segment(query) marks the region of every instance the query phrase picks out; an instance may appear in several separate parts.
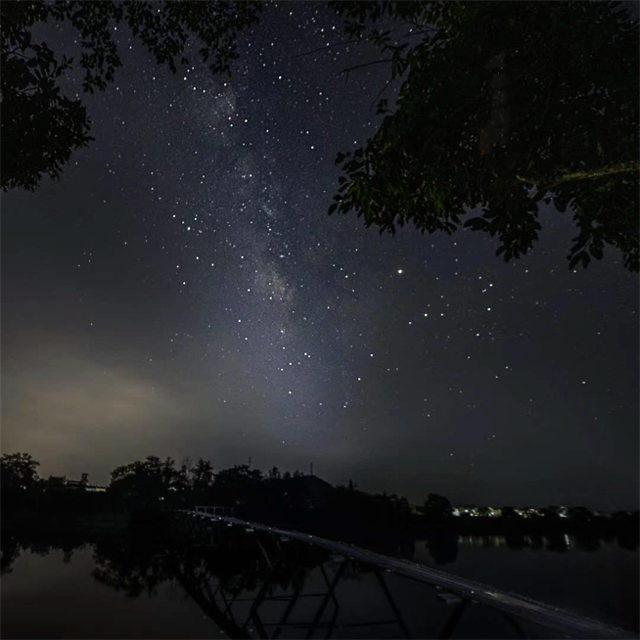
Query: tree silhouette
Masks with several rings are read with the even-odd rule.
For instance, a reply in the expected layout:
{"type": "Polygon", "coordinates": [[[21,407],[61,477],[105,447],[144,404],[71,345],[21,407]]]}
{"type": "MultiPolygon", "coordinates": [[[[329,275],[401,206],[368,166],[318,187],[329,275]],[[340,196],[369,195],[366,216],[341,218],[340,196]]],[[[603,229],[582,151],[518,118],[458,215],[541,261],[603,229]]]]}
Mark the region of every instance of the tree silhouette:
{"type": "Polygon", "coordinates": [[[429,494],[427,499],[424,504],[423,509],[423,513],[427,516],[438,518],[449,517],[452,513],[452,506],[450,502],[446,497],[436,494],[429,494]]]}
{"type": "Polygon", "coordinates": [[[26,453],[15,453],[13,454],[2,454],[0,462],[1,485],[3,492],[23,491],[27,491],[35,488],[39,480],[37,472],[37,467],[41,464],[34,460],[30,454],[26,453]]]}
{"type": "Polygon", "coordinates": [[[0,575],[10,574],[13,570],[12,566],[21,554],[22,548],[15,535],[10,533],[8,534],[4,533],[0,542],[2,552],[0,555],[0,575]]]}
{"type": "Polygon", "coordinates": [[[87,2],[75,0],[0,2],[0,33],[2,41],[0,64],[2,68],[0,109],[1,113],[2,157],[1,187],[5,191],[17,187],[33,191],[45,174],[56,180],[64,164],[68,163],[73,151],[86,146],[93,138],[89,135],[90,121],[85,107],[79,99],[72,100],[61,94],[59,79],[73,66],[73,59],[63,56],[59,59],[46,42],[32,42],[32,29],[36,24],[51,21],[66,21],[77,31],[82,47],[80,66],[84,70],[83,91],[105,90],[122,64],[112,33],[114,26],[124,22],[158,62],[176,72],[178,65],[190,65],[184,52],[189,39],[197,39],[202,45],[198,54],[213,73],[230,73],[230,64],[236,57],[236,39],[240,31],[256,21],[261,4],[253,0],[238,2],[222,0],[203,2],[156,2],[137,0],[87,2]]]}
{"type": "Polygon", "coordinates": [[[252,469],[247,465],[236,465],[231,468],[222,470],[217,473],[215,477],[214,487],[217,495],[222,498],[223,502],[234,504],[249,502],[259,492],[261,483],[263,479],[261,470],[256,469],[252,469]]]}
{"type": "Polygon", "coordinates": [[[560,213],[570,209],[579,231],[568,254],[570,268],[602,257],[605,244],[620,249],[626,269],[638,271],[638,143],[639,139],[638,76],[638,22],[612,2],[489,2],[400,2],[375,0],[355,3],[342,1],[328,3],[345,19],[345,34],[352,40],[366,40],[376,45],[390,66],[390,80],[401,80],[396,108],[391,112],[384,97],[378,104],[378,113],[386,115],[377,133],[355,152],[339,153],[335,161],[342,169],[337,193],[328,213],[353,211],[384,233],[411,223],[422,232],[454,233],[469,208],[481,206],[481,215],[467,220],[463,226],[497,236],[500,242],[497,252],[505,261],[525,255],[539,237],[538,203],[553,201],[560,213]],[[394,31],[382,31],[379,24],[395,21],[394,31]],[[398,25],[410,29],[405,42],[399,36],[398,25]]]}
{"type": "Polygon", "coordinates": [[[271,480],[280,480],[282,476],[278,467],[274,466],[273,468],[269,470],[268,474],[268,478],[271,480]]]}
{"type": "Polygon", "coordinates": [[[591,511],[587,508],[583,506],[575,506],[568,509],[568,516],[572,521],[579,522],[588,522],[593,519],[593,515],[591,511]]]}
{"type": "Polygon", "coordinates": [[[197,463],[191,474],[193,486],[193,490],[200,493],[205,492],[211,487],[214,477],[214,469],[210,461],[200,458],[197,463]]]}
{"type": "Polygon", "coordinates": [[[512,519],[516,519],[521,517],[515,510],[513,507],[509,506],[505,506],[501,508],[501,513],[503,518],[512,519]]]}
{"type": "Polygon", "coordinates": [[[160,585],[171,578],[171,574],[163,557],[149,540],[145,540],[142,536],[106,536],[98,540],[94,548],[93,559],[95,563],[95,567],[92,572],[92,576],[96,581],[117,591],[125,593],[130,598],[138,597],[144,593],[151,596],[156,593],[160,585]]]}
{"type": "MultiPolygon", "coordinates": [[[[386,97],[380,100],[377,111],[387,115],[379,129],[363,148],[336,156],[343,173],[330,213],[355,211],[369,225],[394,234],[397,227],[412,223],[423,232],[454,233],[469,208],[480,207],[481,215],[465,221],[464,226],[499,238],[497,253],[507,261],[525,255],[539,237],[538,204],[544,199],[563,213],[570,209],[579,231],[568,254],[570,268],[602,257],[605,244],[620,249],[626,269],[639,270],[638,217],[638,24],[612,2],[541,3],[365,0],[357,3],[336,0],[328,4],[345,20],[345,34],[352,40],[369,40],[388,58],[359,65],[390,63],[390,80],[402,80],[396,109],[390,113],[386,97]],[[379,25],[390,20],[409,29],[404,42],[397,29],[384,31],[379,25]],[[608,60],[617,59],[614,73],[608,60]]],[[[78,32],[83,51],[79,63],[84,72],[83,91],[105,90],[121,63],[111,27],[123,22],[160,63],[173,70],[190,63],[184,52],[189,38],[200,41],[199,55],[213,73],[229,73],[239,32],[257,21],[260,1],[158,2],[135,0],[90,2],[30,0],[0,3],[1,79],[2,189],[35,189],[44,175],[56,179],[74,151],[90,144],[90,120],[84,105],[61,94],[59,80],[73,65],[73,60],[56,54],[45,42],[32,42],[32,27],[47,21],[66,21],[78,32]]]]}
{"type": "Polygon", "coordinates": [[[118,467],[111,472],[110,492],[126,504],[149,507],[157,507],[160,500],[164,500],[172,488],[176,488],[176,482],[180,483],[179,474],[174,467],[174,460],[168,457],[164,462],[158,456],[149,456],[143,461],[138,461],[118,467]]]}
{"type": "Polygon", "coordinates": [[[557,508],[551,507],[544,507],[539,510],[540,512],[540,517],[548,521],[557,522],[560,517],[557,508]]]}

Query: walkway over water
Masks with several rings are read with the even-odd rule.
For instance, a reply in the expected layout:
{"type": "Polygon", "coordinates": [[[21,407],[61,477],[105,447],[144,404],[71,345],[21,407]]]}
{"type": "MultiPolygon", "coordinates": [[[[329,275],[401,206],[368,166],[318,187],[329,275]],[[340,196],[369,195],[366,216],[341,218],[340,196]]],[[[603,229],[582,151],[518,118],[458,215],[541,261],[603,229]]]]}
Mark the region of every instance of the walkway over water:
{"type": "MultiPolygon", "coordinates": [[[[344,559],[331,583],[324,577],[330,589],[325,596],[306,637],[310,638],[315,630],[319,629],[322,616],[331,599],[338,609],[334,591],[347,563],[354,560],[374,568],[381,586],[396,617],[393,622],[399,624],[405,637],[410,637],[398,608],[380,570],[407,578],[435,588],[440,599],[453,607],[448,619],[435,637],[452,637],[456,627],[468,604],[484,605],[500,613],[508,619],[514,631],[514,637],[534,637],[609,638],[613,639],[638,638],[636,634],[512,593],[498,589],[409,561],[386,556],[363,549],[347,543],[325,539],[306,533],[281,529],[232,517],[208,514],[203,506],[196,511],[178,511],[189,520],[211,525],[217,522],[232,527],[241,527],[248,532],[263,532],[276,537],[281,541],[294,540],[325,549],[344,559]],[[523,621],[551,630],[559,635],[527,635],[521,625],[523,621]]],[[[269,637],[257,618],[257,608],[260,602],[254,602],[251,615],[262,637],[269,637]]],[[[257,538],[257,543],[270,566],[271,561],[257,538]]],[[[255,599],[266,599],[266,588],[255,599]]],[[[332,626],[326,636],[330,638],[332,626]]]]}

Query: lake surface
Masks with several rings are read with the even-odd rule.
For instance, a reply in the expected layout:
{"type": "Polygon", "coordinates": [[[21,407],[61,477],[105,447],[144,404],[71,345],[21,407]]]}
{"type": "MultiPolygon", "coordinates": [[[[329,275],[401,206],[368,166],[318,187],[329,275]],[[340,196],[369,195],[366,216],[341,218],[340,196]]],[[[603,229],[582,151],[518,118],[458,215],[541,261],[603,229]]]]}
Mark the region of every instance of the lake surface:
{"type": "Polygon", "coordinates": [[[537,549],[525,547],[517,550],[508,548],[503,536],[466,536],[458,541],[458,552],[454,561],[443,565],[436,564],[430,554],[425,541],[416,542],[414,561],[507,590],[592,618],[638,632],[639,572],[639,551],[622,548],[615,543],[600,542],[598,550],[588,551],[580,548],[573,536],[566,536],[566,551],[552,551],[545,547],[537,549]]]}
{"type": "Polygon", "coordinates": [[[153,596],[128,597],[96,581],[91,575],[96,566],[93,556],[93,546],[74,552],[70,561],[65,562],[63,551],[55,550],[46,555],[25,553],[16,561],[10,574],[2,576],[2,638],[143,638],[212,637],[212,622],[203,616],[197,605],[186,597],[183,591],[171,583],[160,585],[153,596]]]}
{"type": "MultiPolygon", "coordinates": [[[[3,537],[3,573],[1,582],[2,638],[215,638],[232,636],[247,618],[267,575],[278,574],[264,594],[276,600],[263,600],[244,637],[259,637],[261,622],[270,637],[292,600],[277,598],[300,589],[299,597],[278,637],[288,638],[305,637],[308,629],[300,625],[311,623],[343,558],[330,558],[321,564],[310,546],[290,542],[286,547],[291,555],[279,570],[267,566],[263,555],[245,551],[192,550],[178,560],[138,539],[133,543],[123,538],[108,538],[83,544],[79,542],[7,546],[3,537]],[[233,595],[239,596],[225,617],[223,613],[233,595]]],[[[414,561],[530,597],[637,632],[638,628],[638,551],[621,548],[613,543],[600,543],[598,550],[580,550],[570,537],[564,552],[540,548],[509,549],[503,537],[458,537],[444,552],[433,541],[417,540],[405,554],[414,561]]],[[[332,638],[403,638],[403,624],[412,637],[436,637],[456,607],[439,599],[432,588],[392,574],[378,575],[361,567],[348,565],[312,637],[325,637],[333,620],[332,638]],[[381,579],[389,589],[399,617],[385,594],[381,579]]],[[[452,637],[517,637],[512,624],[487,606],[469,605],[453,629],[452,637]]],[[[554,632],[528,624],[522,626],[529,637],[558,637],[554,632]]]]}

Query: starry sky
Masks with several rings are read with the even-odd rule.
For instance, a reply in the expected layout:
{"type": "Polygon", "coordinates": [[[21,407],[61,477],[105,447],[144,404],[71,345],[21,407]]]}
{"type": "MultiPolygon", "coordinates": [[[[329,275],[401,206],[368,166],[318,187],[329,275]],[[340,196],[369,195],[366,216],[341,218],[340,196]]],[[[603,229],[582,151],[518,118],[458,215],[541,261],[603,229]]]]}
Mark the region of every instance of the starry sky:
{"type": "MultiPolygon", "coordinates": [[[[113,467],[150,455],[211,459],[217,470],[251,460],[257,468],[310,469],[333,484],[354,479],[363,490],[396,492],[421,503],[429,492],[441,493],[458,503],[509,504],[585,504],[597,508],[638,508],[638,275],[624,271],[619,255],[609,248],[603,261],[570,272],[565,257],[575,232],[570,216],[541,203],[542,238],[528,257],[507,264],[494,256],[496,241],[477,232],[423,236],[411,227],[384,237],[355,216],[327,216],[337,183],[336,153],[361,147],[380,124],[372,103],[389,76],[386,65],[368,65],[345,76],[341,70],[380,58],[364,46],[332,46],[309,55],[302,54],[344,40],[338,20],[319,2],[267,5],[258,26],[242,33],[232,78],[214,77],[198,62],[174,75],[156,63],[122,25],[115,34],[124,65],[106,92],[84,97],[93,122],[91,147],[75,153],[58,183],[45,179],[35,193],[14,191],[2,196],[2,451],[27,451],[42,463],[40,475],[89,473],[93,481],[106,482],[113,467]]],[[[64,25],[41,30],[52,49],[74,53],[74,33],[64,25]]],[[[81,90],[80,73],[67,79],[69,95],[81,90]]]]}

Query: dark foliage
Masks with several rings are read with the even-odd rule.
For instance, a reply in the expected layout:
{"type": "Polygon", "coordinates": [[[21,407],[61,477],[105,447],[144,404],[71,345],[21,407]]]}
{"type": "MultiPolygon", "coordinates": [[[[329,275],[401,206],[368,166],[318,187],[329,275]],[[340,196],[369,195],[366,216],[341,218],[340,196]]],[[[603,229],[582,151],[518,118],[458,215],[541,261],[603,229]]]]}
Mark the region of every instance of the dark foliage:
{"type": "Polygon", "coordinates": [[[450,516],[452,512],[452,506],[449,500],[445,497],[435,494],[429,494],[426,502],[424,503],[423,510],[424,515],[433,518],[446,518],[450,516]]]}
{"type": "Polygon", "coordinates": [[[33,26],[49,21],[65,21],[77,31],[82,50],[79,63],[84,73],[82,84],[84,92],[104,91],[122,64],[112,33],[114,26],[124,22],[155,58],[159,65],[167,65],[174,73],[179,66],[190,64],[186,51],[191,41],[198,41],[202,46],[197,53],[212,72],[230,74],[230,64],[237,57],[236,40],[240,31],[254,23],[261,5],[256,1],[154,2],[143,0],[102,0],[95,2],[68,0],[45,2],[41,0],[23,0],[0,3],[0,33],[2,41],[0,64],[2,71],[1,81],[2,189],[6,191],[18,187],[33,191],[45,174],[57,180],[64,164],[68,163],[73,151],[85,146],[93,139],[89,134],[91,122],[80,99],[72,100],[61,93],[60,81],[73,65],[73,59],[58,56],[45,42],[37,43],[32,40],[33,26]]]}
{"type": "Polygon", "coordinates": [[[16,453],[14,454],[2,454],[0,469],[1,469],[1,484],[3,492],[12,492],[30,491],[34,489],[38,481],[37,467],[41,464],[34,460],[30,454],[24,453],[16,453]]]}
{"type": "Polygon", "coordinates": [[[41,526],[73,531],[82,524],[84,516],[100,519],[102,513],[116,528],[122,517],[133,526],[155,531],[164,529],[163,518],[177,509],[192,509],[199,505],[232,507],[235,517],[274,526],[311,532],[321,536],[353,542],[382,552],[388,536],[397,544],[400,535],[426,535],[438,549],[438,563],[456,555],[448,536],[456,533],[468,535],[510,535],[511,544],[525,544],[519,539],[524,535],[553,536],[568,533],[585,537],[583,547],[594,546],[593,536],[616,536],[620,544],[632,549],[638,546],[638,512],[617,512],[608,517],[597,514],[582,506],[533,509],[504,506],[498,515],[488,507],[470,508],[460,516],[454,517],[451,503],[445,496],[429,494],[419,514],[404,497],[393,494],[371,494],[359,489],[351,479],[347,485],[335,487],[318,477],[306,475],[299,471],[281,473],[277,466],[265,474],[244,464],[215,472],[212,463],[200,458],[194,466],[186,459],[179,467],[171,457],[164,459],[154,456],[117,467],[111,474],[111,482],[105,494],[80,491],[76,485],[65,485],[62,478],[39,479],[36,472],[38,464],[28,453],[2,455],[2,511],[12,522],[31,529],[38,520],[41,526]]]}
{"type": "Polygon", "coordinates": [[[383,97],[377,112],[386,115],[378,131],[362,149],[337,155],[336,162],[343,170],[329,214],[354,212],[383,233],[411,223],[423,232],[456,232],[469,208],[480,206],[482,215],[467,220],[463,226],[497,236],[500,243],[496,253],[508,261],[526,254],[539,237],[538,202],[551,202],[563,213],[570,209],[579,231],[568,254],[569,268],[601,258],[606,244],[620,249],[626,269],[638,271],[638,151],[639,133],[638,84],[639,56],[638,19],[633,20],[613,2],[514,3],[510,2],[395,2],[375,1],[330,3],[346,21],[346,36],[375,43],[390,66],[390,80],[401,80],[397,103],[393,112],[383,97]],[[411,30],[404,42],[397,27],[411,30]],[[383,32],[388,23],[396,26],[383,32]]]}
{"type": "MultiPolygon", "coordinates": [[[[508,261],[526,254],[539,238],[538,203],[553,201],[559,212],[571,211],[579,231],[568,254],[569,268],[602,258],[606,244],[620,249],[626,269],[638,271],[638,24],[612,2],[539,3],[369,0],[356,3],[339,0],[328,3],[344,21],[344,32],[350,41],[366,40],[377,46],[390,68],[390,79],[401,82],[396,108],[391,112],[386,97],[378,102],[378,113],[386,115],[376,135],[355,152],[339,153],[336,160],[343,172],[330,213],[353,211],[384,233],[411,223],[424,233],[457,231],[469,208],[480,206],[481,215],[466,220],[464,226],[499,238],[496,254],[508,261]]],[[[66,21],[77,31],[82,44],[83,91],[105,90],[121,63],[111,27],[124,22],[159,63],[173,70],[190,63],[185,53],[191,41],[201,42],[198,54],[213,73],[229,73],[239,32],[257,21],[261,2],[153,2],[139,0],[89,2],[26,0],[1,3],[2,67],[2,188],[34,189],[45,174],[57,179],[73,151],[90,143],[90,121],[83,103],[61,94],[59,82],[75,62],[52,51],[46,42],[32,42],[33,26],[48,21],[66,21]]]]}

